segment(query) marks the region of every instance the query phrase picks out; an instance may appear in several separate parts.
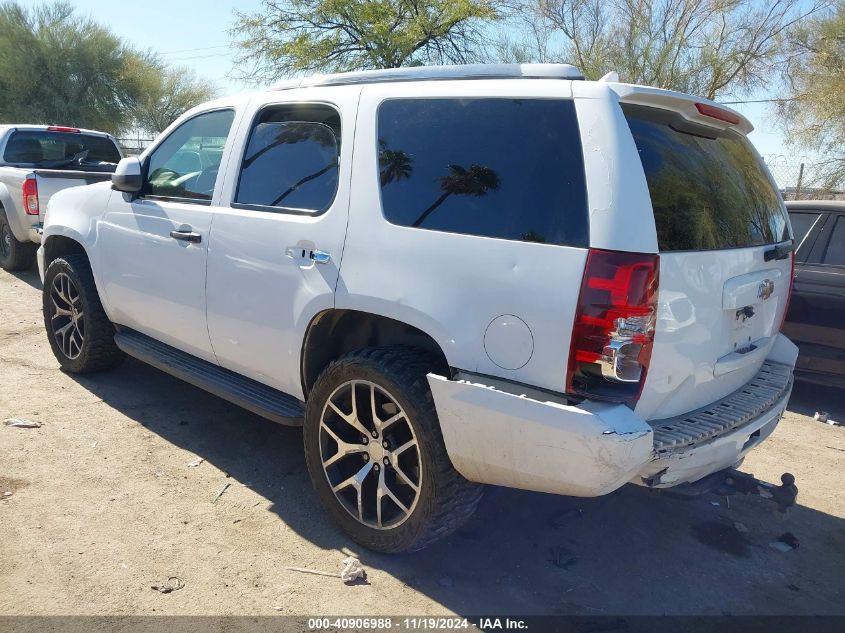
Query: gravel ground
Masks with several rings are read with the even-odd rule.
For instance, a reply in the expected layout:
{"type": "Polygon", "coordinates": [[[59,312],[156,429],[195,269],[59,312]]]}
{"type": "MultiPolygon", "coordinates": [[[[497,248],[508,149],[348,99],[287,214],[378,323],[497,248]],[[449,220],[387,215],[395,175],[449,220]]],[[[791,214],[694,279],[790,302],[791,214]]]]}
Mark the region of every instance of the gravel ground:
{"type": "Polygon", "coordinates": [[[681,498],[632,486],[598,499],[577,499],[489,487],[477,515],[456,536],[412,555],[386,556],[360,550],[333,527],[318,506],[305,470],[299,430],[277,426],[131,359],[112,373],[80,378],[61,373],[47,343],[41,319],[40,284],[34,271],[13,276],[0,270],[0,419],[13,417],[42,422],[41,428],[0,427],[0,615],[29,614],[345,614],[784,614],[845,614],[845,428],[818,423],[809,416],[818,408],[845,422],[845,393],[798,385],[786,416],[770,440],[750,455],[742,469],[774,483],[785,470],[796,474],[800,504],[784,519],[759,496],[681,498]],[[287,565],[338,572],[347,554],[358,554],[369,575],[366,583],[346,587],[339,579],[286,571],[287,565]],[[768,546],[787,530],[800,538],[800,549],[780,553],[768,546]],[[165,595],[153,589],[176,576],[185,587],[165,595]]]}

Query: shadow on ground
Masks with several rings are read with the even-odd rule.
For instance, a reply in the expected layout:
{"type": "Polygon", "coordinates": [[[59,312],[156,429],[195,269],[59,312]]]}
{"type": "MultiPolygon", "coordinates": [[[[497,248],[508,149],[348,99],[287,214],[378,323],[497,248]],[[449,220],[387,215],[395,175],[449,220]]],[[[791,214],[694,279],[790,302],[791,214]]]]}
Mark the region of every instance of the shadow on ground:
{"type": "Polygon", "coordinates": [[[42,289],[42,285],[37,268],[27,270],[8,272],[8,274],[27,284],[33,288],[40,291],[42,289]]]}
{"type": "Polygon", "coordinates": [[[817,412],[826,411],[831,419],[845,424],[845,389],[842,389],[800,381],[796,381],[788,407],[788,410],[812,417],[817,412]]]}
{"type": "Polygon", "coordinates": [[[455,535],[419,553],[390,556],[364,551],[336,530],[318,506],[304,466],[300,431],[270,423],[134,360],[127,361],[118,371],[75,379],[112,406],[170,442],[200,456],[270,501],[280,520],[316,546],[330,551],[348,548],[359,553],[365,568],[383,570],[453,611],[465,615],[498,613],[607,615],[612,614],[845,613],[841,573],[845,548],[845,521],[800,505],[786,519],[778,518],[771,503],[755,496],[736,496],[730,500],[708,496],[686,500],[631,485],[598,499],[577,499],[490,487],[475,517],[455,535]],[[778,553],[768,545],[789,529],[802,539],[801,549],[778,553]]]}

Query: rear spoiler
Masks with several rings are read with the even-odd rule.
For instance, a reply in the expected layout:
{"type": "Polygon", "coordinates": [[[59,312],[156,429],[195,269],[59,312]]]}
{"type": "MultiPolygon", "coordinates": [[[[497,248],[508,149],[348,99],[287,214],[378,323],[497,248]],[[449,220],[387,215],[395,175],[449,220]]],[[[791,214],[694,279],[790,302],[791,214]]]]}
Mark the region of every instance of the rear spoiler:
{"type": "Polygon", "coordinates": [[[616,83],[609,83],[609,87],[618,95],[620,102],[668,109],[678,112],[686,119],[692,122],[722,129],[733,128],[746,135],[753,131],[753,125],[743,115],[732,109],[712,101],[678,92],[639,85],[616,83]]]}

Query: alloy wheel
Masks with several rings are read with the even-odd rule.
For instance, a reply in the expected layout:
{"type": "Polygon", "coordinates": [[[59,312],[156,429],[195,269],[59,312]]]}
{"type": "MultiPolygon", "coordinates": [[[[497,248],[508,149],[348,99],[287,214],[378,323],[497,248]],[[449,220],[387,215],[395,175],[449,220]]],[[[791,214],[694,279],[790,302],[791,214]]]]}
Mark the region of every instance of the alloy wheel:
{"type": "Polygon", "coordinates": [[[66,273],[59,273],[53,279],[50,291],[51,308],[50,315],[53,335],[62,353],[69,359],[74,360],[81,354],[85,333],[85,321],[81,295],[75,284],[66,273]]]}
{"type": "Polygon", "coordinates": [[[392,529],[404,523],[412,513],[419,499],[423,473],[419,445],[414,431],[406,414],[397,401],[388,391],[372,382],[364,380],[354,380],[343,383],[328,398],[321,415],[319,434],[319,444],[322,466],[328,482],[336,498],[349,514],[366,526],[377,529],[392,529]]]}

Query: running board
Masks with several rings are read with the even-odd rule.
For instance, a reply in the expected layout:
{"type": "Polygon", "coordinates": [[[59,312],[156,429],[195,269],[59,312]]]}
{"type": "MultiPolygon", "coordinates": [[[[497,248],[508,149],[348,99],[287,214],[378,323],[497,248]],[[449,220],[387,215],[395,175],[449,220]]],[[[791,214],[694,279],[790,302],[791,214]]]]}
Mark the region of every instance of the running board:
{"type": "Polygon", "coordinates": [[[118,347],[127,354],[258,415],[287,426],[302,426],[305,406],[294,397],[214,364],[204,361],[140,333],[122,328],[115,335],[114,340],[118,347]]]}

